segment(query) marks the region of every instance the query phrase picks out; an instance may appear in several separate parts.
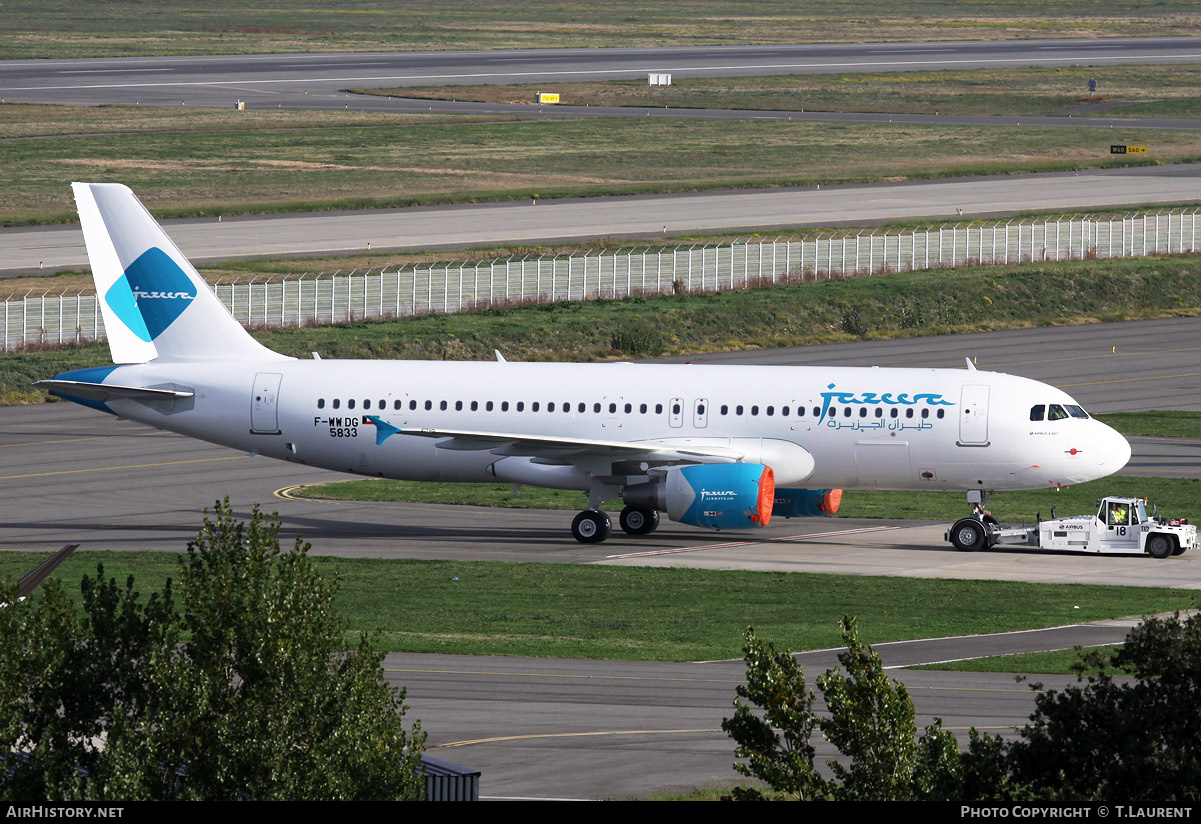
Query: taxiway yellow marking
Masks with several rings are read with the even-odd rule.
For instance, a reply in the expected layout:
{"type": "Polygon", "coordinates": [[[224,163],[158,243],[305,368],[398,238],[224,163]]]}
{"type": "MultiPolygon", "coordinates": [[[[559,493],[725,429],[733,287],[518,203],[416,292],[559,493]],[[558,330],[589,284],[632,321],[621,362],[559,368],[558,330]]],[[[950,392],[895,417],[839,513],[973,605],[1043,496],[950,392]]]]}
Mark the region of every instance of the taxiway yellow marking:
{"type": "Polygon", "coordinates": [[[639,681],[650,682],[739,684],[743,682],[743,678],[713,678],[709,679],[674,677],[653,677],[630,675],[601,675],[566,673],[510,672],[455,670],[444,670],[413,668],[384,667],[386,672],[444,675],[503,676],[562,679],[639,681]]]}
{"type": "Polygon", "coordinates": [[[31,478],[102,471],[111,471],[179,465],[250,458],[248,455],[236,455],[217,458],[197,459],[133,465],[87,468],[8,476],[0,476],[0,480],[31,478]]]}
{"type": "Polygon", "coordinates": [[[73,438],[43,441],[37,442],[26,442],[7,444],[0,444],[0,448],[8,448],[58,444],[65,443],[84,442],[97,440],[114,439],[130,437],[167,436],[176,434],[167,432],[157,431],[151,432],[138,433],[130,435],[97,436],[82,438],[73,438]]]}
{"type": "Polygon", "coordinates": [[[648,730],[624,730],[566,733],[533,734],[502,736],[446,743],[427,748],[434,749],[469,746],[470,745],[528,740],[571,738],[582,737],[685,734],[709,734],[723,732],[718,728],[702,728],[698,729],[648,730]]]}
{"type": "Polygon", "coordinates": [[[1058,388],[1068,388],[1084,386],[1112,384],[1129,382],[1162,380],[1187,377],[1194,377],[1201,376],[1201,372],[1197,373],[1187,373],[1171,375],[1153,376],[1106,380],[1082,383],[1058,385],[1058,388]]]}

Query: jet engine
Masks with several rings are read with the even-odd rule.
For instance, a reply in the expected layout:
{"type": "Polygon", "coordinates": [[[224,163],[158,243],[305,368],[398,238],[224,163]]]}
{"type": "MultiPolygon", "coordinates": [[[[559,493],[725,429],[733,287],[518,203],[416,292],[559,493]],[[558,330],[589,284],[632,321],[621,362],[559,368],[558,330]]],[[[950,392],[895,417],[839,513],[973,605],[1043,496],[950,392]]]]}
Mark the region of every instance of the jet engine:
{"type": "Polygon", "coordinates": [[[841,501],[842,489],[811,490],[807,489],[786,489],[776,489],[774,497],[773,515],[787,518],[798,517],[833,516],[837,511],[841,501]]]}
{"type": "Polygon", "coordinates": [[[771,518],[775,489],[774,474],[771,468],[762,464],[737,463],[698,465],[672,468],[655,480],[627,486],[622,494],[624,502],[631,507],[665,512],[672,521],[690,525],[715,529],[740,529],[766,526],[771,518]]]}

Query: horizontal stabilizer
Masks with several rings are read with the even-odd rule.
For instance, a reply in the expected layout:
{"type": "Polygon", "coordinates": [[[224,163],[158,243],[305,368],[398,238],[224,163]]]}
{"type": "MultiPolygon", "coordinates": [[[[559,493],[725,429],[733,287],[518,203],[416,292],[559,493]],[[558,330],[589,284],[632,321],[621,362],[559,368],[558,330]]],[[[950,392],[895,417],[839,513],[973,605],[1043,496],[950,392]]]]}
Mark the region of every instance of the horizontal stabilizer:
{"type": "Polygon", "coordinates": [[[194,397],[194,393],[190,390],[157,389],[65,380],[38,380],[34,385],[56,395],[66,395],[104,403],[112,400],[125,399],[148,401],[160,401],[194,397]]]}

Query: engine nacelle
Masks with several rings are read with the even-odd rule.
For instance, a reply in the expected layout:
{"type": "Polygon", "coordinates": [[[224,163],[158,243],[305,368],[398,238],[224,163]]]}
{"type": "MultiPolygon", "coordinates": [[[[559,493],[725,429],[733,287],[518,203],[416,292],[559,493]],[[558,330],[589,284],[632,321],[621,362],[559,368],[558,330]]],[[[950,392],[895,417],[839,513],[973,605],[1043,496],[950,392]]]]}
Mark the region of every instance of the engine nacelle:
{"type": "Polygon", "coordinates": [[[672,521],[712,529],[741,529],[766,526],[771,518],[775,487],[773,469],[761,464],[738,463],[734,464],[710,464],[672,468],[661,478],[645,483],[629,486],[622,492],[626,504],[664,511],[672,521]]]}
{"type": "Polygon", "coordinates": [[[842,495],[842,489],[817,490],[799,489],[776,489],[774,497],[773,515],[787,518],[798,517],[833,516],[838,510],[842,495]]]}

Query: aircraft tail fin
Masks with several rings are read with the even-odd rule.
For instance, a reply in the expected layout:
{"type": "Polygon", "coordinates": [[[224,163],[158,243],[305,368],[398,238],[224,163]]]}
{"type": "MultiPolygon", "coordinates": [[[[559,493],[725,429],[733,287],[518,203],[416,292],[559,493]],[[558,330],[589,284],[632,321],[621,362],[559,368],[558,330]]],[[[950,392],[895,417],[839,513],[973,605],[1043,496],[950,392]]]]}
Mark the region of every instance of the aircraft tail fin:
{"type": "Polygon", "coordinates": [[[285,358],[260,345],[243,329],[128,187],[109,183],[73,183],[73,188],[114,364],[143,363],[157,358],[167,360],[276,360],[285,358]]]}

